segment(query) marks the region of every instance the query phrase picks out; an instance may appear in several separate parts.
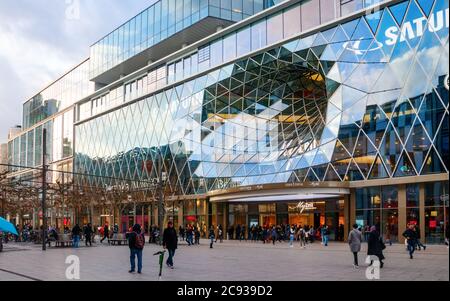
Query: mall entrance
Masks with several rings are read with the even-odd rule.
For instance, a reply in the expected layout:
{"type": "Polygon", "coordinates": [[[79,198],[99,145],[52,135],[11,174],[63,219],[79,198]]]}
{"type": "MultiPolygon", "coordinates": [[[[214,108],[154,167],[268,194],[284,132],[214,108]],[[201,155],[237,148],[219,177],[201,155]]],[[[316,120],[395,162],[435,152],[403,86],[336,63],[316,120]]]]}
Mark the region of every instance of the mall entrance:
{"type": "Polygon", "coordinates": [[[345,203],[344,199],[335,198],[337,199],[310,200],[300,201],[296,202],[292,201],[283,202],[245,203],[228,203],[228,228],[241,228],[245,225],[246,229],[251,229],[253,226],[258,227],[269,228],[280,225],[292,225],[313,227],[317,229],[326,223],[330,231],[330,240],[343,240],[344,234],[345,219],[344,212],[345,203]]]}

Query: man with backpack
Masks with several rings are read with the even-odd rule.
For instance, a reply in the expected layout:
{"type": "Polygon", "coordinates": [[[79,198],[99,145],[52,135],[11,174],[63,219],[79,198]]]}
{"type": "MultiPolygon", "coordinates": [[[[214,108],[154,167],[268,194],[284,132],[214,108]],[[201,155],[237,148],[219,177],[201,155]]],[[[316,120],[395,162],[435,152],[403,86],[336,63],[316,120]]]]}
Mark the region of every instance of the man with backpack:
{"type": "Polygon", "coordinates": [[[130,260],[131,268],[129,272],[130,273],[134,273],[135,271],[135,259],[137,255],[138,263],[138,273],[141,274],[142,272],[142,256],[145,242],[145,238],[143,233],[141,231],[141,225],[137,224],[133,226],[132,230],[133,231],[126,234],[126,238],[128,239],[130,251],[130,260]]]}

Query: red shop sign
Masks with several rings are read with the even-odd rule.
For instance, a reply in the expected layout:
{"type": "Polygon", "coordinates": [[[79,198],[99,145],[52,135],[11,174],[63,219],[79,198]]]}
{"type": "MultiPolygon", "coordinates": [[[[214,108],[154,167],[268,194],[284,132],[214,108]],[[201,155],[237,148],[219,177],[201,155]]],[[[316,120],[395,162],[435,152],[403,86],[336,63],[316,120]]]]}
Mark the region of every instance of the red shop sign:
{"type": "Polygon", "coordinates": [[[196,219],[197,221],[196,216],[187,216],[186,219],[188,221],[196,221],[196,219]]]}

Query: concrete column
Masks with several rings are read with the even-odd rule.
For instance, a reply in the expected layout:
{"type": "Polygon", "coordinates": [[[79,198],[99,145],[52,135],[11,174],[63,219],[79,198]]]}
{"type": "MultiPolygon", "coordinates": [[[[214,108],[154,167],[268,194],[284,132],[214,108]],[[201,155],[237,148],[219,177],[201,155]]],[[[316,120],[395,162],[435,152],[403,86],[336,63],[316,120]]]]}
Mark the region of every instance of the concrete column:
{"type": "Polygon", "coordinates": [[[184,222],[183,215],[184,215],[183,211],[183,207],[184,201],[178,201],[178,208],[179,206],[178,217],[179,225],[183,225],[183,229],[184,227],[184,222]]]}
{"type": "Polygon", "coordinates": [[[403,241],[402,240],[400,236],[406,228],[407,221],[406,214],[406,185],[399,185],[398,188],[398,224],[399,242],[403,241]]]}
{"type": "Polygon", "coordinates": [[[159,225],[158,214],[158,206],[156,201],[155,200],[153,208],[154,216],[154,221],[155,225],[159,225]]]}
{"type": "Polygon", "coordinates": [[[228,229],[228,203],[224,203],[223,208],[223,236],[226,240],[227,239],[228,229]]]}
{"type": "Polygon", "coordinates": [[[422,184],[419,184],[419,226],[421,237],[421,242],[426,244],[425,233],[425,187],[424,183],[420,183],[422,184]]]}
{"type": "Polygon", "coordinates": [[[349,209],[350,207],[349,213],[350,217],[349,224],[354,225],[352,224],[356,223],[356,191],[355,189],[351,189],[350,192],[349,209]]]}
{"type": "Polygon", "coordinates": [[[348,195],[347,194],[344,198],[344,222],[345,220],[344,227],[344,241],[346,241],[348,237],[349,232],[353,223],[351,222],[350,217],[350,196],[348,195]]]}

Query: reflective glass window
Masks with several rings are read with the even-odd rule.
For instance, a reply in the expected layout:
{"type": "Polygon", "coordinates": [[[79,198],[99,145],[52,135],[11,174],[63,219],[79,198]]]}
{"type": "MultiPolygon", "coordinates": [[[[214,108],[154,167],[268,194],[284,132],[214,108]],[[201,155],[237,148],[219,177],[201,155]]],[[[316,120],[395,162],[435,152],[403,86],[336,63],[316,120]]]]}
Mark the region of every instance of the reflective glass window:
{"type": "Polygon", "coordinates": [[[272,44],[278,42],[283,39],[283,14],[279,13],[267,19],[267,44],[272,44]]]}
{"type": "Polygon", "coordinates": [[[266,22],[267,21],[263,20],[257,23],[253,24],[252,23],[251,32],[251,39],[252,43],[251,47],[253,52],[254,51],[260,49],[267,45],[266,26],[266,22]]]}
{"type": "Polygon", "coordinates": [[[302,30],[304,31],[320,25],[320,19],[319,0],[311,0],[303,3],[301,8],[302,22],[302,30]]]}
{"type": "Polygon", "coordinates": [[[232,34],[229,36],[224,38],[223,41],[223,50],[224,48],[223,58],[224,62],[227,61],[231,60],[235,58],[236,58],[236,46],[237,48],[236,41],[236,34],[232,34]]]}
{"type": "Polygon", "coordinates": [[[211,44],[210,47],[211,54],[210,65],[212,67],[219,65],[223,62],[223,43],[222,39],[219,40],[211,44]]]}
{"type": "Polygon", "coordinates": [[[250,52],[251,50],[251,32],[250,27],[247,27],[242,30],[240,30],[237,34],[237,39],[238,43],[237,44],[237,57],[242,56],[250,52]]]}
{"type": "Polygon", "coordinates": [[[284,12],[284,38],[292,37],[301,32],[301,16],[300,5],[297,5],[292,8],[289,9],[284,12]]]}

